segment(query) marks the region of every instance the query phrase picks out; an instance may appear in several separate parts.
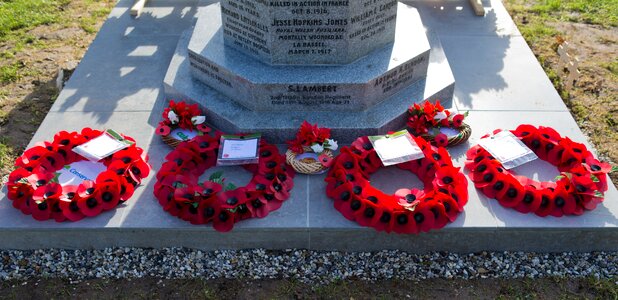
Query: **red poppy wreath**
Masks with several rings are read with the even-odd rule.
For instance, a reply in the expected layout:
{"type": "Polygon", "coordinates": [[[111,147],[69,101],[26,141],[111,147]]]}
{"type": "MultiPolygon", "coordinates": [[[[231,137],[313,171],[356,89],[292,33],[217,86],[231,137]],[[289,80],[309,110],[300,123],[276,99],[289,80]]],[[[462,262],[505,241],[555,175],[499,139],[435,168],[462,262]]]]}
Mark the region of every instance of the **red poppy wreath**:
{"type": "MultiPolygon", "coordinates": [[[[554,182],[538,182],[523,176],[519,176],[503,168],[501,164],[484,149],[478,145],[471,148],[467,153],[467,160],[465,167],[472,172],[469,175],[476,188],[481,189],[486,196],[498,200],[502,206],[514,209],[522,213],[534,213],[542,217],[550,215],[557,217],[565,215],[581,215],[586,210],[592,210],[603,201],[604,193],[608,189],[607,174],[613,171],[609,164],[598,161],[588,149],[582,144],[574,142],[567,137],[563,137],[551,127],[537,127],[527,124],[510,131],[525,144],[540,158],[556,166],[561,173],[554,182]]],[[[494,134],[502,131],[497,129],[494,134]]],[[[486,134],[483,138],[490,136],[486,134]]]]}
{"type": "Polygon", "coordinates": [[[27,150],[14,162],[17,168],[9,175],[8,188],[8,196],[14,207],[21,210],[25,214],[30,214],[37,220],[41,221],[54,218],[57,222],[70,221],[78,221],[86,217],[94,217],[104,211],[113,209],[120,203],[127,201],[133,195],[134,189],[150,173],[150,167],[147,163],[147,158],[141,148],[135,146],[134,140],[126,135],[121,137],[134,143],[130,146],[117,152],[101,161],[108,169],[98,174],[95,181],[85,180],[76,185],[68,184],[63,185],[58,182],[57,171],[68,165],[85,160],[83,157],[73,152],[73,148],[101,135],[102,131],[85,128],[80,133],[63,131],[56,134],[51,142],[47,141],[39,143],[27,150]]]}
{"type": "Polygon", "coordinates": [[[281,155],[276,146],[267,143],[262,139],[259,148],[259,164],[242,165],[245,169],[253,173],[253,177],[248,185],[236,188],[232,185],[223,186],[223,179],[218,176],[202,183],[198,182],[200,175],[216,164],[220,136],[203,135],[182,143],[173,151],[165,157],[165,161],[157,175],[154,193],[159,202],[169,213],[193,224],[205,224],[212,221],[214,229],[223,232],[230,231],[235,223],[242,220],[255,217],[262,218],[266,216],[272,211],[279,209],[284,201],[288,199],[294,184],[293,180],[295,173],[291,168],[287,168],[285,162],[285,156],[281,155]]]}
{"type": "Polygon", "coordinates": [[[463,209],[468,200],[467,185],[467,180],[458,168],[454,167],[448,153],[445,148],[436,148],[420,137],[413,138],[423,151],[425,158],[398,164],[399,168],[410,171],[419,177],[424,185],[424,190],[402,188],[392,195],[387,194],[371,186],[369,176],[383,166],[381,161],[371,143],[367,137],[360,137],[349,147],[343,147],[339,156],[335,158],[326,179],[327,185],[327,195],[334,200],[334,207],[349,220],[355,221],[362,226],[372,227],[379,231],[402,233],[413,233],[426,232],[432,229],[440,229],[450,222],[454,221],[463,209]]]}

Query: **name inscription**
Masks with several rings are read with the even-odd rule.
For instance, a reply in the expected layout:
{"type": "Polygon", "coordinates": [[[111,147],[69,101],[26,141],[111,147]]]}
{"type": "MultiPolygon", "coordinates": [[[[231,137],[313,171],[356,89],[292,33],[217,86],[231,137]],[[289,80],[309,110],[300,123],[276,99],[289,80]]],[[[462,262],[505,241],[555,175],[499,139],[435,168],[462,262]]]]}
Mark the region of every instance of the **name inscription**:
{"type": "Polygon", "coordinates": [[[224,0],[221,4],[221,10],[224,17],[224,35],[233,41],[233,44],[257,55],[269,55],[276,47],[278,55],[300,56],[305,55],[328,57],[345,48],[350,41],[364,41],[385,31],[388,24],[396,20],[397,0],[328,1],[324,0],[306,1],[297,0],[279,1],[255,0],[224,0]]]}

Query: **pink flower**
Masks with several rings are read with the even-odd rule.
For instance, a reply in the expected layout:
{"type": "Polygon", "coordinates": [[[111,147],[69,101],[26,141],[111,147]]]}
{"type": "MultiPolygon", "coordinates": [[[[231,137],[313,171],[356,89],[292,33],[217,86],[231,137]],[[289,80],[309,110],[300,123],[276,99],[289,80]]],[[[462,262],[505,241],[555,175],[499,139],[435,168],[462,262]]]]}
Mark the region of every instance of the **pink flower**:
{"type": "Polygon", "coordinates": [[[446,147],[448,144],[448,137],[443,133],[439,133],[441,134],[436,135],[434,139],[437,146],[442,147],[446,147]]]}

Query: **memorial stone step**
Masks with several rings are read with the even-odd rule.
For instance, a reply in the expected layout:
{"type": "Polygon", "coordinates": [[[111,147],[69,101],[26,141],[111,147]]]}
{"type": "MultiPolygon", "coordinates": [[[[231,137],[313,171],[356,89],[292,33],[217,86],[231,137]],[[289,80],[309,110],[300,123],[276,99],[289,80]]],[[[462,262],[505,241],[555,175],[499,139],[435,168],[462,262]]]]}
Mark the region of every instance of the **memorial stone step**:
{"type": "MultiPolygon", "coordinates": [[[[418,12],[413,8],[400,4],[394,43],[382,44],[380,48],[350,64],[339,66],[275,66],[266,64],[225,45],[224,38],[226,29],[221,23],[221,13],[223,6],[215,4],[207,7],[199,17],[188,46],[188,53],[191,69],[195,77],[250,110],[259,111],[364,111],[390,97],[426,76],[429,59],[430,46],[418,12]]],[[[320,50],[317,46],[312,49],[320,50]]]]}

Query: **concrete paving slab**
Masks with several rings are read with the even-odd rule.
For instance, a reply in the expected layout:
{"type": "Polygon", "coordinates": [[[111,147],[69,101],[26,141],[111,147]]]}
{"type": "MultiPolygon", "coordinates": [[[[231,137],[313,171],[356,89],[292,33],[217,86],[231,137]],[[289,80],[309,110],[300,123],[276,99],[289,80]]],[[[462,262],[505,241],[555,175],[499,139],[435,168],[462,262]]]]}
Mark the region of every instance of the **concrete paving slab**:
{"type": "MultiPolygon", "coordinates": [[[[604,204],[580,217],[544,218],[521,214],[501,207],[496,201],[483,196],[469,183],[470,200],[463,215],[442,230],[420,235],[400,235],[379,233],[346,220],[333,208],[331,200],[325,197],[323,175],[310,177],[299,174],[291,199],[267,218],[242,222],[230,233],[220,234],[208,226],[194,226],[166,214],[152,195],[154,172],[128,203],[100,216],[75,223],[38,222],[14,209],[6,197],[6,187],[0,188],[0,249],[70,248],[101,248],[114,246],[161,247],[189,247],[209,250],[218,249],[266,248],[271,249],[304,248],[326,250],[363,250],[398,249],[416,252],[439,251],[470,252],[486,250],[505,251],[570,251],[617,250],[618,230],[618,190],[611,184],[604,204]]],[[[59,130],[76,130],[83,127],[112,128],[137,138],[139,145],[148,151],[156,171],[168,149],[153,133],[165,105],[162,80],[180,33],[190,27],[201,7],[214,1],[186,1],[150,0],[141,19],[129,17],[130,0],[120,0],[70,81],[31,142],[49,139],[59,130]],[[131,86],[124,77],[139,79],[139,84],[131,86]]],[[[431,56],[434,63],[448,58],[457,82],[455,102],[446,104],[462,111],[472,110],[467,120],[474,132],[468,142],[449,150],[456,165],[463,166],[466,150],[478,142],[479,137],[496,128],[513,129],[520,123],[551,126],[572,139],[590,146],[572,118],[498,0],[483,2],[492,9],[485,18],[474,17],[465,0],[455,1],[407,1],[419,9],[427,28],[442,41],[445,57],[431,56]]],[[[418,178],[399,170],[385,168],[372,176],[375,186],[390,192],[403,185],[419,185],[418,178]]],[[[544,180],[552,179],[557,171],[543,162],[535,162],[517,169],[523,175],[544,180]]],[[[230,176],[239,181],[247,180],[247,174],[239,170],[229,170],[230,176]]]]}
{"type": "Polygon", "coordinates": [[[500,0],[488,0],[482,1],[486,11],[485,17],[476,17],[473,10],[469,4],[469,0],[433,1],[414,1],[404,0],[403,3],[413,6],[419,9],[423,22],[427,28],[435,29],[441,36],[514,36],[520,35],[516,25],[500,0]]]}
{"type": "Polygon", "coordinates": [[[441,36],[442,43],[455,77],[457,88],[454,99],[459,110],[492,110],[515,111],[567,111],[566,107],[534,56],[528,45],[522,37],[453,36],[441,36]]]}

